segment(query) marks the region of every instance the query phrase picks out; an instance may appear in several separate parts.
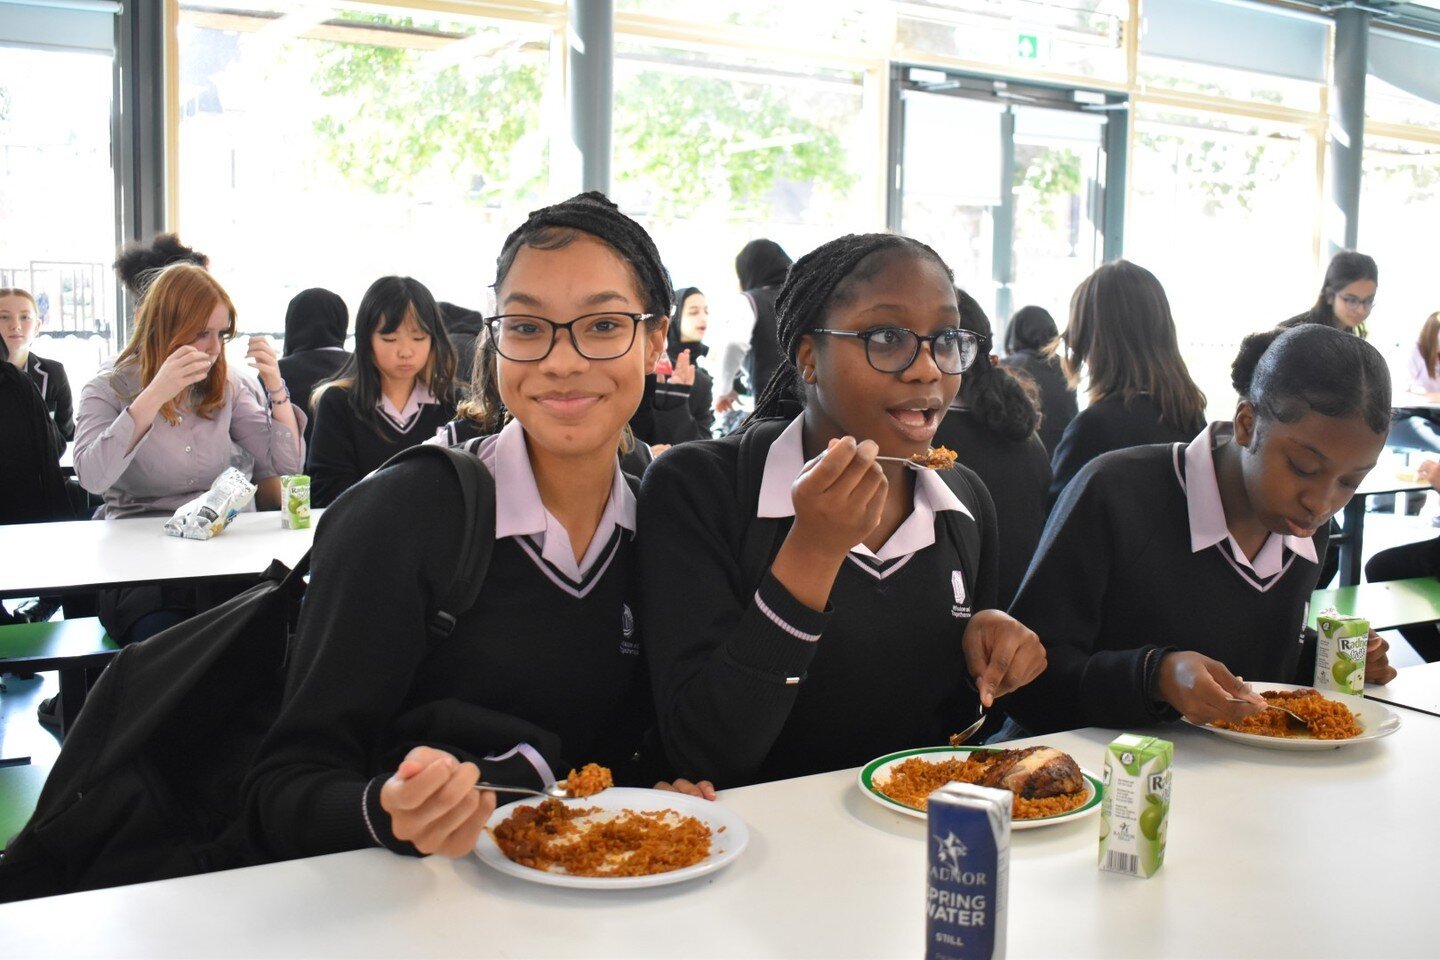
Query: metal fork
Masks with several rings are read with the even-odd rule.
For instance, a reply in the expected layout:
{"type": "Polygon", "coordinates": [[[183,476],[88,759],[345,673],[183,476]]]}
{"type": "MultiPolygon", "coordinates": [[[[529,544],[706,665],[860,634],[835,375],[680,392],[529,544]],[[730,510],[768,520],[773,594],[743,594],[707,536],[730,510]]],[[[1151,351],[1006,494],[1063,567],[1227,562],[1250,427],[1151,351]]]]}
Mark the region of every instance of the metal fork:
{"type": "Polygon", "coordinates": [[[490,790],[498,792],[513,793],[560,799],[572,799],[568,793],[565,785],[558,782],[542,790],[518,786],[498,784],[481,781],[473,786],[478,790],[490,790]]]}
{"type": "MultiPolygon", "coordinates": [[[[1288,709],[1267,701],[1266,708],[1282,712],[1287,718],[1287,724],[1298,729],[1309,729],[1308,722],[1292,711],[1288,709]]],[[[1253,701],[1245,700],[1241,698],[1233,697],[1226,697],[1230,702],[1243,703],[1253,703],[1253,701]]]]}

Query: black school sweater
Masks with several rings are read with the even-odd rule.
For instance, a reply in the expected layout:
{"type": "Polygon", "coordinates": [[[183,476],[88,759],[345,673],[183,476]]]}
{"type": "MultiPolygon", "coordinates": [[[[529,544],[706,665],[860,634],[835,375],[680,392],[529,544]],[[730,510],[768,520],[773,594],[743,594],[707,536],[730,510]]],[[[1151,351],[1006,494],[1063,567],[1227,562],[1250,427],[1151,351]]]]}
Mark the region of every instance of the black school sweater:
{"type": "Polygon", "coordinates": [[[1127,405],[1117,395],[1094,403],[1076,415],[1066,428],[1052,456],[1052,479],[1049,496],[1052,506],[1070,481],[1086,464],[1103,453],[1140,445],[1191,441],[1206,425],[1202,415],[1194,423],[1178,430],[1161,421],[1159,405],[1149,396],[1138,396],[1127,405]]]}
{"type": "Polygon", "coordinates": [[[256,843],[268,856],[289,858],[380,845],[405,853],[414,849],[394,837],[378,799],[379,788],[411,747],[426,744],[478,763],[487,780],[538,786],[532,766],[519,755],[488,762],[526,741],[546,758],[557,778],[587,761],[605,763],[621,780],[650,712],[638,639],[626,603],[634,557],[629,531],[615,527],[610,561],[597,560],[587,581],[562,587],[512,537],[498,540],[477,604],[459,617],[451,637],[435,645],[427,639],[425,622],[460,560],[456,519],[464,514],[459,485],[444,462],[416,459],[359,482],[327,511],[316,530],[312,571],[288,665],[284,705],[247,781],[245,796],[256,843]]]}
{"type": "MultiPolygon", "coordinates": [[[[1052,511],[1033,563],[1009,612],[1038,634],[1048,653],[1048,667],[1035,682],[1011,695],[1006,711],[1036,734],[1087,726],[1130,727],[1177,717],[1177,713],[1150,694],[1160,654],[1170,650],[1194,650],[1223,662],[1234,674],[1259,681],[1308,682],[1314,659],[1303,630],[1319,567],[1295,555],[1281,572],[1258,586],[1227,557],[1225,541],[1193,554],[1186,497],[1182,484],[1185,444],[1160,444],[1103,454],[1080,472],[1052,511]]],[[[1328,537],[1324,530],[1315,535],[1316,556],[1323,559],[1328,537]]]]}
{"type": "Polygon", "coordinates": [[[421,405],[419,413],[406,431],[400,432],[384,417],[378,417],[378,428],[360,420],[351,407],[346,388],[332,387],[322,392],[315,406],[314,428],[307,449],[306,473],[311,477],[312,506],[327,507],[341,494],[402,449],[419,444],[429,439],[455,415],[455,404],[446,402],[421,405]]]}
{"type": "Polygon", "coordinates": [[[75,432],[74,410],[72,392],[64,366],[59,362],[38,356],[32,352],[25,366],[25,371],[43,398],[45,406],[53,425],[51,430],[57,441],[58,450],[63,453],[68,442],[73,441],[75,432]]]}
{"type": "Polygon", "coordinates": [[[766,557],[773,557],[792,521],[754,518],[762,471],[755,469],[746,490],[737,489],[741,434],[684,444],[657,458],[643,478],[637,517],[642,631],[655,694],[661,739],[679,775],[728,787],[855,766],[891,751],[940,743],[975,717],[976,697],[969,683],[960,641],[973,611],[995,606],[995,513],[982,483],[965,470],[976,496],[965,504],[980,532],[979,570],[963,564],[942,511],[936,518],[936,544],[868,572],[853,553],[840,568],[827,612],[816,612],[795,599],[764,567],[758,583],[743,569],[746,535],[768,537],[766,557]],[[957,604],[954,578],[958,570],[966,590],[957,604]]]}

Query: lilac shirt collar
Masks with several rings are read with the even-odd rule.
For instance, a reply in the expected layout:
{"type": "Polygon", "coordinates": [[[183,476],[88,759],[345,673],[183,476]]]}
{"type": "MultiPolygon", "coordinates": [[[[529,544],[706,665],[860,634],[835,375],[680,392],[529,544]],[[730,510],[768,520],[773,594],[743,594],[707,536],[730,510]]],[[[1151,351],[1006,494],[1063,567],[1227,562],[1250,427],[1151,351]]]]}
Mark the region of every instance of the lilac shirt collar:
{"type": "Polygon", "coordinates": [[[417,378],[403,409],[397,409],[391,400],[382,391],[380,400],[377,405],[377,409],[400,433],[407,433],[418,419],[421,405],[426,404],[434,404],[436,400],[429,387],[417,378]]]}
{"type": "Polygon", "coordinates": [[[574,580],[579,580],[603,554],[616,526],[633,532],[636,528],[636,501],[617,460],[609,498],[584,557],[577,564],[569,536],[563,525],[551,515],[542,502],[529,457],[525,433],[519,422],[511,420],[498,434],[483,441],[476,454],[490,470],[496,484],[496,538],[529,536],[539,544],[542,558],[574,580]]]}
{"type": "Polygon", "coordinates": [[[1196,553],[1222,542],[1228,541],[1232,555],[1237,562],[1250,568],[1260,579],[1270,578],[1283,569],[1285,548],[1311,563],[1318,563],[1313,538],[1300,538],[1289,535],[1270,534],[1253,561],[1246,557],[1227,527],[1216,473],[1213,451],[1216,442],[1229,442],[1233,436],[1233,426],[1227,422],[1210,423],[1187,447],[1185,453],[1185,474],[1182,484],[1186,496],[1192,551],[1196,553]]]}
{"type": "MultiPolygon", "coordinates": [[[[873,552],[862,543],[851,548],[851,553],[885,562],[930,547],[935,541],[935,516],[941,510],[956,510],[973,519],[972,515],[950,488],[934,471],[916,471],[912,511],[881,548],[873,552]]],[[[767,453],[760,492],[757,518],[786,518],[795,516],[791,488],[804,466],[803,415],[796,417],[774,442],[767,453]]]]}

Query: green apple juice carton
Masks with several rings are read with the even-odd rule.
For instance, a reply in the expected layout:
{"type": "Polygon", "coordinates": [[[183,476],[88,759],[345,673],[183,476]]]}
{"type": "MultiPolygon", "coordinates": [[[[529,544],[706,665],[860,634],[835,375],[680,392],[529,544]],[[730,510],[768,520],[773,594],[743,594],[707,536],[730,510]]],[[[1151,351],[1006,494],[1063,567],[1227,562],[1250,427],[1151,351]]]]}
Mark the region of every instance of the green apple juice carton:
{"type": "Polygon", "coordinates": [[[1099,855],[1099,869],[1147,879],[1158,871],[1164,860],[1171,794],[1173,743],[1154,737],[1122,734],[1107,746],[1103,771],[1104,793],[1101,809],[1099,855]]]}
{"type": "Polygon", "coordinates": [[[1004,957],[1008,887],[1008,867],[1013,797],[1011,791],[952,782],[938,789],[928,797],[928,823],[927,912],[925,957],[929,960],[986,960],[1004,957]]]}
{"type": "Polygon", "coordinates": [[[1327,609],[1317,616],[1318,646],[1313,686],[1322,691],[1333,691],[1358,697],[1363,695],[1366,655],[1370,625],[1368,619],[1340,614],[1333,609],[1327,609]]]}
{"type": "Polygon", "coordinates": [[[305,529],[311,526],[310,507],[310,478],[306,475],[282,475],[281,480],[282,510],[282,528],[291,529],[305,529]]]}

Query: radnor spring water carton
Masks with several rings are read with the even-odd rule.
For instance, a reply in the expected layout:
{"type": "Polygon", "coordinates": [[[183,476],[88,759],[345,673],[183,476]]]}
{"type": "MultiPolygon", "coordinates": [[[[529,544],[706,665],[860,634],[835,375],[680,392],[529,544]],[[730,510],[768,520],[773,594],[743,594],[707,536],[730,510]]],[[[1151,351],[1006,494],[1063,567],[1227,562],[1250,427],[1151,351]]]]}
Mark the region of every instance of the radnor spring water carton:
{"type": "Polygon", "coordinates": [[[1008,884],[1008,866],[1013,798],[1010,791],[950,782],[928,797],[928,839],[926,960],[986,960],[1004,957],[1008,884]]]}
{"type": "Polygon", "coordinates": [[[1313,685],[1319,690],[1330,690],[1358,697],[1363,695],[1366,654],[1370,625],[1368,619],[1340,614],[1331,608],[1317,615],[1318,648],[1313,685]]]}
{"type": "Polygon", "coordinates": [[[1171,794],[1173,747],[1171,742],[1154,737],[1123,734],[1108,745],[1103,771],[1104,793],[1101,809],[1099,855],[1099,869],[1145,878],[1158,871],[1164,860],[1171,794]]]}

